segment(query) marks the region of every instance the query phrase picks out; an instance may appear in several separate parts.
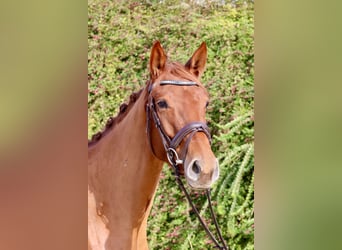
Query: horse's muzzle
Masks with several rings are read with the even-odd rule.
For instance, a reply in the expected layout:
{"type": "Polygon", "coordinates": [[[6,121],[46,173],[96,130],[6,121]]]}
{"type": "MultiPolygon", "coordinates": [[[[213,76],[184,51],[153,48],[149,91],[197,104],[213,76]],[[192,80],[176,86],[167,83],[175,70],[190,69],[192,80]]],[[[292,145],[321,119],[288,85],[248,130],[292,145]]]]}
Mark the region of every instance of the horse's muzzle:
{"type": "Polygon", "coordinates": [[[196,159],[196,158],[189,161],[186,160],[184,166],[184,173],[188,183],[192,188],[197,189],[207,189],[211,187],[219,177],[219,167],[218,162],[216,158],[212,162],[208,163],[205,161],[201,159],[196,159]]]}

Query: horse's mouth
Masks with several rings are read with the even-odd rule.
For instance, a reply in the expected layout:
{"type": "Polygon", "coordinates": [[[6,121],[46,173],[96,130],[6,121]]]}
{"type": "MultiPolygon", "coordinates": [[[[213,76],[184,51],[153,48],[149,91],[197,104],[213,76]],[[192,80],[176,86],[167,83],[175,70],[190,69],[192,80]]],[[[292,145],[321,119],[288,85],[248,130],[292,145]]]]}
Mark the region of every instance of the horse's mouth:
{"type": "Polygon", "coordinates": [[[194,182],[190,180],[186,177],[187,184],[188,184],[190,188],[194,190],[198,190],[202,191],[203,190],[210,189],[212,185],[212,183],[206,184],[202,185],[204,184],[200,184],[194,183],[194,182]]]}

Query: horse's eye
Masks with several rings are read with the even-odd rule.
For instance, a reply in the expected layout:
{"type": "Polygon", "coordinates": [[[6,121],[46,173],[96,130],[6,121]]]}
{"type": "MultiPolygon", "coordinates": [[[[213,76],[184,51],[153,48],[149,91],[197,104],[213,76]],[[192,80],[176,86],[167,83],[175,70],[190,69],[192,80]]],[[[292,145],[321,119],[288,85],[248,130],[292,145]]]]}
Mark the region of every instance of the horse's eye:
{"type": "Polygon", "coordinates": [[[168,105],[166,101],[164,100],[159,101],[157,103],[158,107],[163,109],[168,108],[168,105]]]}
{"type": "Polygon", "coordinates": [[[209,102],[206,102],[206,106],[204,107],[208,108],[209,104],[209,102]]]}

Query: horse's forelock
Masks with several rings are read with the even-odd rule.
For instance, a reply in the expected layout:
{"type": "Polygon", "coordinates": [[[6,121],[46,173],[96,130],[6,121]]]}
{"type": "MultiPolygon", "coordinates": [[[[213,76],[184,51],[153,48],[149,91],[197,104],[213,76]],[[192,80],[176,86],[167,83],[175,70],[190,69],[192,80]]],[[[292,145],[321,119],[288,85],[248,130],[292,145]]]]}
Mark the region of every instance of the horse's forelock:
{"type": "Polygon", "coordinates": [[[179,63],[175,62],[169,64],[168,63],[169,71],[171,74],[183,79],[191,81],[197,81],[198,79],[185,68],[185,66],[179,63]]]}

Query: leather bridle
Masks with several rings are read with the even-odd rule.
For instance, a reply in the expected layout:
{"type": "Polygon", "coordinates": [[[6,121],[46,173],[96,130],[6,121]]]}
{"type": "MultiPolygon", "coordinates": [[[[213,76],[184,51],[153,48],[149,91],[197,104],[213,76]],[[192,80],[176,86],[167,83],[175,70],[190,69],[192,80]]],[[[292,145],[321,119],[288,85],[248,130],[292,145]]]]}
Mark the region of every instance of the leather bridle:
{"type": "MultiPolygon", "coordinates": [[[[207,234],[219,249],[228,250],[219,228],[214,212],[213,212],[210,195],[210,189],[205,190],[208,201],[211,215],[215,225],[216,230],[222,245],[218,242],[202,219],[197,209],[193,203],[190,196],[185,187],[181,179],[178,166],[184,164],[187,153],[188,147],[193,136],[198,132],[203,132],[207,137],[211,144],[211,137],[208,126],[204,123],[199,121],[189,123],[179,130],[173,138],[170,138],[165,131],[162,125],[156,110],[155,102],[151,94],[154,83],[149,83],[148,88],[148,99],[146,107],[146,130],[148,139],[152,153],[157,157],[152,143],[151,134],[151,122],[152,120],[158,131],[162,141],[167,158],[174,172],[174,175],[179,186],[184,193],[189,203],[207,234]],[[176,150],[185,138],[185,141],[179,157],[176,150]]],[[[186,86],[198,86],[197,82],[187,81],[164,80],[159,82],[161,86],[165,85],[186,86]]]]}
{"type": "MultiPolygon", "coordinates": [[[[178,165],[183,164],[187,153],[188,146],[192,138],[196,132],[204,132],[210,142],[211,142],[211,138],[208,126],[202,122],[192,122],[186,125],[181,129],[177,133],[172,139],[168,136],[163,127],[160,120],[156,109],[155,102],[151,94],[153,84],[149,85],[148,93],[149,95],[146,109],[147,115],[147,132],[150,146],[153,153],[155,155],[155,151],[153,145],[151,141],[151,135],[150,131],[151,127],[150,122],[152,119],[159,133],[162,140],[163,146],[170,164],[174,161],[178,165]],[[180,144],[187,135],[188,137],[182,151],[181,155],[181,159],[179,158],[176,150],[180,144]]],[[[160,85],[192,86],[197,86],[198,84],[194,82],[180,81],[174,81],[168,80],[166,81],[160,81],[160,85]]]]}

